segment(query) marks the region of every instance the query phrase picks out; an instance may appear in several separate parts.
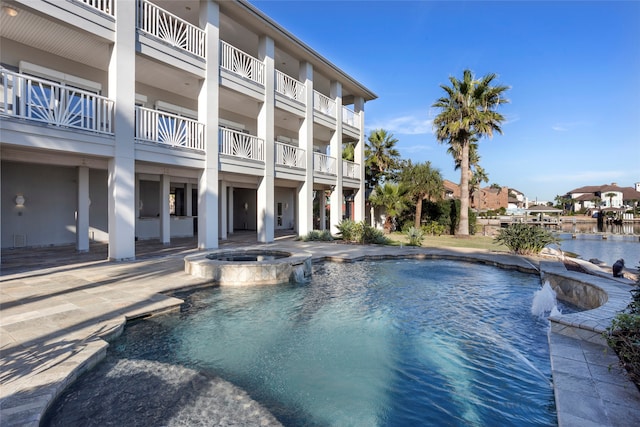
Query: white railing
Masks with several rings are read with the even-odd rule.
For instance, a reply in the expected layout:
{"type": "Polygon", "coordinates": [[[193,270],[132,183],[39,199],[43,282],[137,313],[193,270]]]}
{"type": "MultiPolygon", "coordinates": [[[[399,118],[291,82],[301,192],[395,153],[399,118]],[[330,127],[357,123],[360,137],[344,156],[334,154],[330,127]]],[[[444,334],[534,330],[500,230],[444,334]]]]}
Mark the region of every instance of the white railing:
{"type": "Polygon", "coordinates": [[[114,103],[109,99],[96,94],[42,79],[16,73],[0,68],[0,114],[42,122],[57,126],[74,128],[109,134],[113,134],[113,125],[114,103]]]}
{"type": "Polygon", "coordinates": [[[219,153],[240,158],[262,161],[264,162],[264,140],[251,135],[225,128],[220,128],[219,153]]]}
{"type": "Polygon", "coordinates": [[[355,128],[359,128],[359,118],[360,116],[352,110],[345,106],[343,106],[342,109],[343,113],[342,114],[342,120],[344,124],[346,124],[355,128]]]}
{"type": "Polygon", "coordinates": [[[360,177],[360,165],[350,161],[344,160],[343,159],[342,164],[343,170],[342,168],[343,177],[359,179],[360,177]]]}
{"type": "Polygon", "coordinates": [[[336,175],[335,163],[335,158],[326,155],[321,153],[314,152],[314,165],[313,163],[314,172],[319,172],[332,175],[336,175]]]}
{"type": "Polygon", "coordinates": [[[326,115],[330,116],[335,117],[335,108],[336,104],[334,100],[314,90],[314,109],[326,115]]]}
{"type": "Polygon", "coordinates": [[[114,0],[78,0],[81,2],[106,14],[114,16],[114,9],[113,4],[114,0]]]}
{"type": "Polygon", "coordinates": [[[142,107],[136,107],[135,124],[135,138],[140,141],[145,141],[177,147],[182,147],[199,150],[204,150],[205,146],[204,141],[204,124],[198,122],[194,120],[179,116],[142,107]]]}
{"type": "Polygon", "coordinates": [[[275,142],[275,161],[277,165],[306,169],[305,150],[295,146],[279,142],[275,142]]]}
{"type": "Polygon", "coordinates": [[[264,86],[265,82],[265,78],[264,63],[256,58],[251,56],[223,41],[220,41],[220,66],[225,69],[240,76],[251,80],[264,86]]]}
{"type": "Polygon", "coordinates": [[[280,93],[290,98],[304,103],[305,101],[306,88],[304,84],[277,70],[276,71],[276,77],[275,88],[276,92],[280,93]]]}
{"type": "Polygon", "coordinates": [[[139,29],[174,46],[182,49],[201,58],[205,58],[205,32],[199,28],[145,0],[139,0],[137,11],[137,25],[139,29]]]}

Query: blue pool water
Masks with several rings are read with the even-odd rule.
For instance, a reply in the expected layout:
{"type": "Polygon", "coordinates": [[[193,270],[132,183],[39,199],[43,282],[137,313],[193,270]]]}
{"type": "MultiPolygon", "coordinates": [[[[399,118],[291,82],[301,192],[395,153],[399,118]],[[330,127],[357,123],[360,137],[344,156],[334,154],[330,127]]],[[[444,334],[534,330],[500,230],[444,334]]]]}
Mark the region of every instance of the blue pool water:
{"type": "Polygon", "coordinates": [[[180,294],[187,301],[181,313],[157,316],[131,324],[109,350],[117,357],[162,361],[218,376],[242,388],[275,415],[286,426],[378,426],[433,425],[470,426],[544,426],[557,424],[547,342],[548,322],[530,313],[533,295],[540,287],[539,277],[482,265],[448,261],[411,261],[407,260],[316,265],[310,284],[238,288],[221,287],[180,294]]]}

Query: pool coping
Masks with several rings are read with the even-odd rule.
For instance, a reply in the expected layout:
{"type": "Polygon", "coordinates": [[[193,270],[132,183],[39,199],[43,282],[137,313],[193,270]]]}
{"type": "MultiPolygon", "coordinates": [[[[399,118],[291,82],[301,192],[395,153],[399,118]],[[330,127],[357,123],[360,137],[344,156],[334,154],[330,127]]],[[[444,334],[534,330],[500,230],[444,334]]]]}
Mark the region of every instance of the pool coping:
{"type": "MultiPolygon", "coordinates": [[[[211,285],[202,279],[187,275],[183,270],[184,254],[156,259],[118,263],[100,262],[75,268],[45,269],[38,273],[20,273],[4,276],[0,303],[12,305],[2,313],[0,365],[3,371],[0,392],[0,417],[3,425],[35,426],[39,424],[48,407],[64,390],[67,385],[104,358],[109,340],[121,333],[127,320],[178,308],[182,301],[166,294],[180,289],[211,285]],[[19,302],[25,299],[40,305],[38,309],[19,302]]],[[[613,426],[640,425],[640,393],[618,364],[618,357],[602,343],[571,334],[564,335],[552,326],[549,333],[550,354],[559,426],[613,426]]],[[[540,271],[594,282],[594,286],[616,289],[633,284],[594,275],[566,271],[561,261],[462,248],[430,248],[346,245],[337,243],[289,242],[260,245],[270,249],[311,252],[313,262],[354,262],[366,259],[447,259],[480,263],[536,274],[540,271]]],[[[614,314],[609,308],[626,306],[630,300],[629,292],[625,303],[624,292],[616,292],[615,298],[609,298],[603,310],[590,310],[582,316],[562,316],[552,321],[564,326],[563,321],[580,330],[589,326],[591,338],[599,334],[602,327],[609,324],[614,314]]]]}

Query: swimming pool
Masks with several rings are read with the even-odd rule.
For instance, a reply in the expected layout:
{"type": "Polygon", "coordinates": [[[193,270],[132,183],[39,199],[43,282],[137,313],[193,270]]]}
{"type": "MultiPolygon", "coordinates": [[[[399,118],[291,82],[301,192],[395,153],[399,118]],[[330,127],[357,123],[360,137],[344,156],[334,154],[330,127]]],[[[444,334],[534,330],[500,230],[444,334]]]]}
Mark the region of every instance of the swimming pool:
{"type": "MultiPolygon", "coordinates": [[[[404,260],[339,264],[327,263],[315,266],[310,284],[232,288],[220,287],[180,294],[187,301],[181,312],[154,317],[131,324],[110,350],[114,357],[179,365],[225,379],[247,391],[249,395],[271,411],[283,425],[465,425],[553,425],[557,424],[547,342],[548,321],[530,314],[533,293],[541,287],[538,276],[476,264],[442,260],[418,261],[404,260]]],[[[109,375],[82,383],[99,385],[109,375]]]]}

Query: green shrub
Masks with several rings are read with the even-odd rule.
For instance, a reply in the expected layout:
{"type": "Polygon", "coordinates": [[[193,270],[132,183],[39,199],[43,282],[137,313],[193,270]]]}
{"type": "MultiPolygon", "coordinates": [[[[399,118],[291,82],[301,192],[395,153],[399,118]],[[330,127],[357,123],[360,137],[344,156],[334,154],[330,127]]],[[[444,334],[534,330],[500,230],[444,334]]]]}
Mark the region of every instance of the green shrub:
{"type": "Polygon", "coordinates": [[[345,219],[338,224],[337,227],[342,237],[343,241],[356,243],[371,244],[385,244],[389,242],[389,240],[382,231],[370,226],[363,221],[357,223],[349,219],[345,219]]]}
{"type": "Polygon", "coordinates": [[[423,238],[424,238],[424,231],[419,228],[411,227],[404,233],[407,235],[408,239],[408,245],[413,246],[421,246],[423,238]]]}
{"type": "Polygon", "coordinates": [[[538,254],[547,244],[556,243],[560,241],[550,231],[538,226],[532,226],[525,224],[518,223],[508,226],[510,227],[500,229],[497,236],[494,238],[494,242],[505,245],[509,249],[517,254],[524,255],[533,255],[538,254]]]}
{"type": "Polygon", "coordinates": [[[327,230],[311,230],[307,235],[302,238],[303,241],[332,241],[333,239],[330,232],[327,230]]]}
{"type": "Polygon", "coordinates": [[[337,226],[337,228],[343,240],[348,242],[357,241],[359,232],[357,223],[351,220],[347,219],[340,222],[337,226]]]}
{"type": "Polygon", "coordinates": [[[424,234],[435,235],[439,236],[443,234],[447,231],[447,226],[436,221],[430,221],[430,222],[422,226],[421,228],[424,234]]]}
{"type": "Polygon", "coordinates": [[[636,285],[631,291],[633,298],[625,311],[616,315],[611,325],[604,334],[609,346],[615,350],[620,360],[621,365],[625,368],[638,388],[640,388],[640,275],[636,281],[636,285]]]}

